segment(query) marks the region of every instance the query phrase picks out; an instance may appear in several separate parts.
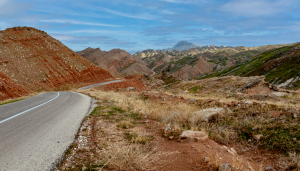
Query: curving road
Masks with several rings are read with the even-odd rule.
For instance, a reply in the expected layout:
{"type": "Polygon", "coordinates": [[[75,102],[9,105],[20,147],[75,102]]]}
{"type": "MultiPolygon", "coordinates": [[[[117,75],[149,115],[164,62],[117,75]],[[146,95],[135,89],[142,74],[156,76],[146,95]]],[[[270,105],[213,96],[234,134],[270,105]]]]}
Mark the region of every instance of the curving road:
{"type": "Polygon", "coordinates": [[[57,161],[59,161],[68,147],[73,142],[79,128],[90,107],[91,97],[73,92],[49,92],[17,102],[0,106],[0,170],[10,171],[28,170],[32,171],[39,170],[49,170],[54,167],[57,161]]]}
{"type": "Polygon", "coordinates": [[[102,83],[96,84],[81,88],[79,89],[87,89],[97,86],[109,84],[118,82],[122,82],[125,80],[113,80],[115,81],[111,81],[102,83]]]}

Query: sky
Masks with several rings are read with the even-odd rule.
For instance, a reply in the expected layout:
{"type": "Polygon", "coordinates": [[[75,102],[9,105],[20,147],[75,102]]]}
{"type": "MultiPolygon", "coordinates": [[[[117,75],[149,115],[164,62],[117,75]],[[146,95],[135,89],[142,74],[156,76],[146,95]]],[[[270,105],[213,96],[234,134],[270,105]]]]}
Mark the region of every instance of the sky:
{"type": "Polygon", "coordinates": [[[199,46],[214,45],[218,46],[222,45],[227,46],[244,46],[251,47],[272,44],[282,44],[300,42],[300,0],[41,0],[0,0],[0,31],[10,27],[23,26],[33,27],[45,31],[51,36],[59,40],[74,51],[79,51],[88,47],[97,48],[107,51],[117,48],[123,49],[131,53],[148,49],[163,49],[172,47],[180,41],[187,41],[195,44],[199,46]]]}

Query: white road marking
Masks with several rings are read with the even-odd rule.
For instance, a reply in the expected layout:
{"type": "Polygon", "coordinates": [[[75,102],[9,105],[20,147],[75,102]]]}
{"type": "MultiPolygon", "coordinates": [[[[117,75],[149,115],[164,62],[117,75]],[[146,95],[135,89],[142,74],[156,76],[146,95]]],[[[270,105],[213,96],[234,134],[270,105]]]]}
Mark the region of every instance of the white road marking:
{"type": "Polygon", "coordinates": [[[58,91],[58,95],[54,98],[44,103],[39,105],[27,110],[17,114],[13,116],[8,118],[1,121],[0,120],[0,124],[12,119],[25,113],[37,108],[46,104],[54,100],[60,96],[60,94],[58,91]]]}

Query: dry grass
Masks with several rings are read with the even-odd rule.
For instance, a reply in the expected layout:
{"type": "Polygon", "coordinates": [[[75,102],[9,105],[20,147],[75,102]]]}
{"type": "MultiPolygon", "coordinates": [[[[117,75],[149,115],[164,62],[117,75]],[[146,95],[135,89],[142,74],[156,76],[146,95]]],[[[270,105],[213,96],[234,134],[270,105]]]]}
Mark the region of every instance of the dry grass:
{"type": "Polygon", "coordinates": [[[156,102],[150,101],[146,101],[140,98],[138,93],[124,93],[108,92],[97,91],[89,93],[101,100],[106,101],[112,101],[116,102],[116,106],[121,109],[142,115],[142,117],[158,120],[166,124],[174,125],[179,124],[181,125],[184,124],[188,127],[191,127],[189,119],[190,119],[194,112],[200,109],[195,106],[193,106],[183,103],[161,104],[156,102]]]}
{"type": "Polygon", "coordinates": [[[120,146],[116,144],[108,144],[107,148],[103,151],[103,156],[105,161],[109,161],[107,164],[107,168],[113,170],[121,170],[119,171],[126,170],[154,170],[159,167],[163,166],[166,163],[160,159],[169,155],[169,153],[165,153],[157,151],[154,147],[154,149],[148,146],[136,144],[131,144],[127,146],[122,145],[120,146]]]}
{"type": "Polygon", "coordinates": [[[139,129],[134,129],[132,130],[124,135],[126,135],[126,136],[130,141],[130,142],[138,144],[146,144],[150,142],[152,138],[149,134],[148,136],[147,133],[142,131],[139,129]]]}
{"type": "MultiPolygon", "coordinates": [[[[176,96],[183,97],[187,99],[191,99],[200,100],[210,99],[221,100],[225,102],[239,101],[239,99],[231,97],[230,98],[225,95],[226,94],[218,93],[209,93],[203,96],[199,96],[198,94],[189,93],[179,92],[181,93],[176,93],[176,96]]],[[[299,106],[300,104],[300,103],[292,104],[294,103],[288,103],[284,101],[278,101],[264,100],[264,101],[249,99],[246,98],[242,100],[245,101],[250,101],[260,103],[267,103],[273,105],[275,105],[281,107],[292,107],[294,108],[299,106]]],[[[295,99],[300,100],[300,93],[296,93],[292,95],[291,99],[295,99]]],[[[170,91],[167,91],[163,93],[170,95],[174,95],[174,92],[170,91]]]]}
{"type": "Polygon", "coordinates": [[[131,120],[123,120],[119,122],[118,127],[125,129],[128,129],[134,127],[134,125],[131,120]]]}

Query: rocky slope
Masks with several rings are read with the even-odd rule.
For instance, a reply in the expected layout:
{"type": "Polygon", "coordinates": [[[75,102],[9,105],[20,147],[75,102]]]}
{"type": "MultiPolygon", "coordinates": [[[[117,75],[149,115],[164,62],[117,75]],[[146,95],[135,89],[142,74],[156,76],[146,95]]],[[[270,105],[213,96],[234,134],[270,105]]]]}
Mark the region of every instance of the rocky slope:
{"type": "Polygon", "coordinates": [[[84,50],[77,53],[87,59],[100,67],[105,69],[109,71],[110,73],[114,75],[127,74],[134,74],[143,73],[152,74],[151,70],[147,67],[147,63],[138,58],[135,57],[123,50],[118,49],[114,49],[108,52],[100,50],[100,48],[92,49],[94,48],[88,48],[84,50]]]}
{"type": "Polygon", "coordinates": [[[12,80],[3,73],[0,70],[0,101],[7,99],[19,97],[26,95],[30,93],[30,91],[24,87],[19,85],[12,80]]]}
{"type": "Polygon", "coordinates": [[[92,83],[102,81],[108,78],[112,78],[112,75],[107,71],[96,66],[87,60],[83,58],[61,43],[44,32],[30,27],[16,27],[14,28],[9,28],[0,32],[0,71],[4,73],[8,77],[15,82],[15,83],[34,91],[39,90],[48,90],[63,86],[67,84],[70,85],[85,83],[92,83]]]}
{"type": "Polygon", "coordinates": [[[267,51],[248,60],[238,65],[232,67],[223,71],[218,72],[213,74],[199,77],[200,78],[208,78],[216,76],[225,76],[229,75],[242,76],[254,76],[265,75],[266,81],[272,84],[278,85],[279,87],[290,88],[300,88],[300,43],[297,44],[291,45],[276,49],[267,51]]]}
{"type": "Polygon", "coordinates": [[[215,64],[210,63],[205,61],[202,57],[199,57],[197,63],[194,65],[186,65],[182,68],[181,68],[173,73],[174,76],[179,77],[185,79],[191,79],[195,77],[200,74],[205,73],[207,73],[213,71],[215,64]]]}
{"type": "Polygon", "coordinates": [[[258,55],[266,51],[276,48],[286,46],[284,45],[269,45],[257,47],[250,47],[240,46],[236,47],[226,46],[216,46],[213,45],[209,46],[198,47],[187,50],[180,51],[180,50],[167,51],[159,50],[155,51],[150,49],[137,53],[133,56],[140,58],[144,61],[148,63],[149,68],[153,69],[157,73],[165,72],[169,72],[175,76],[185,79],[192,79],[198,76],[209,73],[213,73],[239,64],[249,59],[254,56],[258,55]],[[200,65],[202,67],[197,67],[200,65]]]}

